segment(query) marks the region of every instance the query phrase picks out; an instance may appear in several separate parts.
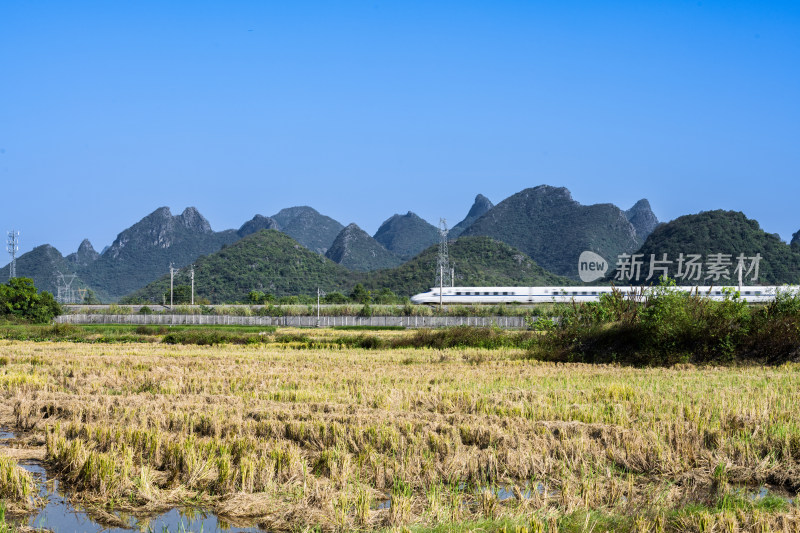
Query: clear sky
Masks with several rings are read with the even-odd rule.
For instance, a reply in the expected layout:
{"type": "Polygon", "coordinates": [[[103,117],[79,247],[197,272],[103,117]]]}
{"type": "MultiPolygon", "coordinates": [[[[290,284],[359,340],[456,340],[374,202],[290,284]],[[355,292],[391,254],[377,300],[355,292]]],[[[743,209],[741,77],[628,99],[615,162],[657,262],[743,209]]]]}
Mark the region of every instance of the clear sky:
{"type": "Polygon", "coordinates": [[[0,14],[0,230],[20,229],[23,251],[48,242],[67,255],[87,236],[99,252],[127,227],[162,205],[176,213],[195,205],[216,230],[238,227],[256,213],[271,215],[285,207],[307,204],[345,224],[354,222],[371,234],[392,214],[413,211],[436,225],[441,215],[453,225],[465,216],[475,195],[481,192],[496,203],[518,191],[544,183],[569,188],[580,203],[614,203],[625,208],[646,196],[660,220],[717,208],[740,210],[786,240],[800,227],[800,2],[682,1],[390,1],[169,1],[107,2],[2,0],[0,14]]]}

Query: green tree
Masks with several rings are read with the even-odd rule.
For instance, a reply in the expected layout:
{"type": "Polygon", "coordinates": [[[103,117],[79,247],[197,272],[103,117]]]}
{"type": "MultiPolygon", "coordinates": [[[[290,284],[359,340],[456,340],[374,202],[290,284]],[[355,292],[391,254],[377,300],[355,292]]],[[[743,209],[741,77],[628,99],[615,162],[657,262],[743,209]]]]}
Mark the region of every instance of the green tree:
{"type": "Polygon", "coordinates": [[[324,297],[324,303],[329,304],[344,304],[348,303],[348,298],[338,291],[333,292],[329,293],[324,297]]]}
{"type": "Polygon", "coordinates": [[[362,284],[358,282],[354,287],[350,295],[351,300],[357,303],[367,304],[371,303],[372,299],[371,292],[366,290],[362,284]]]}
{"type": "Polygon", "coordinates": [[[265,299],[265,295],[262,291],[251,290],[248,295],[248,302],[254,305],[262,304],[265,299]]]}
{"type": "Polygon", "coordinates": [[[86,294],[83,300],[83,304],[88,305],[93,305],[101,303],[92,289],[87,289],[86,294]]]}
{"type": "Polygon", "coordinates": [[[395,293],[388,288],[383,288],[375,297],[375,303],[380,304],[392,304],[397,303],[399,299],[395,293]]]}
{"type": "MultiPolygon", "coordinates": [[[[178,285],[173,288],[172,301],[174,305],[185,304],[191,304],[191,285],[178,285]]],[[[170,301],[170,293],[168,289],[164,295],[165,301],[168,305],[170,301]]]]}
{"type": "Polygon", "coordinates": [[[13,278],[6,284],[0,286],[0,314],[35,322],[43,323],[51,320],[62,312],[61,306],[55,300],[52,294],[46,291],[38,292],[34,285],[33,280],[29,278],[13,278]]]}

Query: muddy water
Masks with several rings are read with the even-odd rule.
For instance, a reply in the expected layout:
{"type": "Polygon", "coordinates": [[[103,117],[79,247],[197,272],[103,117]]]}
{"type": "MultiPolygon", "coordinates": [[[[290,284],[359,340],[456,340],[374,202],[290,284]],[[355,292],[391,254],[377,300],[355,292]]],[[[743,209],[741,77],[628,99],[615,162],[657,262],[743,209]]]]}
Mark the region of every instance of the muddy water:
{"type": "MultiPolygon", "coordinates": [[[[37,481],[40,489],[40,497],[47,503],[39,511],[20,521],[12,521],[16,526],[26,525],[33,528],[43,528],[56,533],[71,533],[79,531],[89,533],[142,531],[163,532],[227,532],[231,533],[248,532],[258,532],[263,531],[256,527],[233,527],[214,515],[203,510],[194,508],[174,509],[160,515],[149,517],[136,516],[119,513],[112,513],[119,525],[112,527],[101,524],[87,512],[71,504],[57,479],[50,478],[42,464],[37,461],[20,461],[20,466],[31,473],[37,481]]],[[[13,433],[0,429],[0,446],[7,446],[7,440],[15,438],[13,433]]]]}

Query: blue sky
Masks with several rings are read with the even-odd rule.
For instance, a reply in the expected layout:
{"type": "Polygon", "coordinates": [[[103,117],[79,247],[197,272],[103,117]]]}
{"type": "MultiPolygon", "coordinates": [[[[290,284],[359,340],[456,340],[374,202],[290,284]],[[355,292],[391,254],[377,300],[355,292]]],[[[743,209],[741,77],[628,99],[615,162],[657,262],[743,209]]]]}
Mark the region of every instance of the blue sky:
{"type": "Polygon", "coordinates": [[[285,207],[307,204],[345,224],[354,221],[372,235],[386,217],[411,210],[435,224],[442,215],[453,225],[464,217],[478,192],[497,203],[517,191],[544,183],[569,188],[580,203],[614,203],[626,208],[645,196],[661,220],[709,209],[739,209],[785,239],[800,228],[800,2],[673,1],[631,2],[409,2],[180,2],[37,2],[6,0],[0,4],[0,229],[20,229],[23,252],[46,242],[69,254],[87,236],[99,251],[121,231],[161,205],[176,213],[195,205],[216,230],[236,228],[257,213],[271,215],[285,207]]]}

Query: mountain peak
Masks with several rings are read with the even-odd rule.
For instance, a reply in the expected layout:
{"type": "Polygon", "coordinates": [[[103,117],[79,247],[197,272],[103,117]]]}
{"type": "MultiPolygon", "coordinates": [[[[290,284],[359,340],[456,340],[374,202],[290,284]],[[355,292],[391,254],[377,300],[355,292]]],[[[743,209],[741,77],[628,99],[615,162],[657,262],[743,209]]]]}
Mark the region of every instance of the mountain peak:
{"type": "Polygon", "coordinates": [[[797,231],[797,232],[793,234],[791,242],[792,247],[793,246],[800,247],[800,230],[797,231]]]}
{"type": "Polygon", "coordinates": [[[450,239],[455,239],[468,227],[479,218],[495,206],[493,204],[488,198],[481,194],[477,194],[475,199],[466,217],[461,221],[450,229],[449,235],[450,239]]]}
{"type": "Polygon", "coordinates": [[[481,194],[477,194],[475,198],[472,206],[467,216],[479,216],[481,215],[493,207],[494,205],[487,197],[481,194]]]}
{"type": "Polygon", "coordinates": [[[170,208],[166,206],[163,206],[156,209],[151,213],[145,217],[145,219],[154,218],[172,218],[172,214],[170,208]]]}
{"type": "Polygon", "coordinates": [[[93,247],[89,239],[83,239],[78,248],[78,254],[97,253],[93,247]]]}
{"type": "Polygon", "coordinates": [[[439,233],[438,229],[411,211],[404,215],[395,214],[385,221],[374,235],[374,239],[387,249],[404,259],[409,259],[439,240],[439,233]]]}
{"type": "Polygon", "coordinates": [[[67,255],[65,259],[70,262],[78,265],[82,267],[86,267],[100,257],[100,253],[96,252],[91,243],[88,239],[84,239],[79,246],[77,252],[67,255]]]}
{"type": "Polygon", "coordinates": [[[521,193],[541,196],[545,196],[568,201],[575,202],[575,201],[572,197],[571,192],[565,187],[557,187],[545,184],[543,184],[538,186],[521,191],[521,193]]]}
{"type": "Polygon", "coordinates": [[[204,233],[213,233],[210,223],[203,217],[195,207],[188,207],[177,217],[177,221],[182,224],[186,228],[204,233]]]}
{"type": "Polygon", "coordinates": [[[640,240],[645,241],[646,239],[659,224],[659,222],[652,210],[648,199],[641,199],[634,204],[631,208],[624,212],[628,221],[633,225],[640,240]]]}
{"type": "MultiPolygon", "coordinates": [[[[180,268],[192,262],[199,256],[218,251],[223,244],[229,244],[238,239],[235,231],[214,232],[205,218],[193,207],[187,207],[179,216],[173,216],[168,207],[160,207],[120,233],[114,241],[99,257],[80,270],[80,275],[95,291],[104,293],[112,300],[140,287],[168,271],[170,264],[180,268]]],[[[85,261],[76,254],[74,260],[81,262],[85,261]]]]}
{"type": "Polygon", "coordinates": [[[266,229],[279,229],[279,225],[273,218],[264,216],[257,213],[252,219],[244,223],[237,232],[239,237],[243,237],[257,232],[258,231],[266,229]]]}
{"type": "Polygon", "coordinates": [[[188,230],[190,234],[208,234],[213,233],[207,220],[193,207],[186,208],[181,215],[172,216],[169,207],[160,207],[127,229],[120,233],[106,252],[113,257],[118,257],[122,249],[135,242],[137,247],[148,246],[166,249],[170,247],[179,235],[188,230]]]}
{"type": "Polygon", "coordinates": [[[397,266],[402,263],[401,259],[388,250],[353,222],[340,232],[326,253],[326,257],[339,264],[351,270],[358,271],[369,271],[397,266]]]}
{"type": "Polygon", "coordinates": [[[307,248],[320,254],[325,254],[343,227],[339,222],[322,214],[308,206],[297,206],[283,209],[271,217],[279,225],[278,229],[288,235],[307,248]]]}
{"type": "Polygon", "coordinates": [[[276,214],[271,217],[282,226],[290,223],[299,217],[321,215],[318,211],[309,206],[296,206],[282,209],[276,214]]]}

